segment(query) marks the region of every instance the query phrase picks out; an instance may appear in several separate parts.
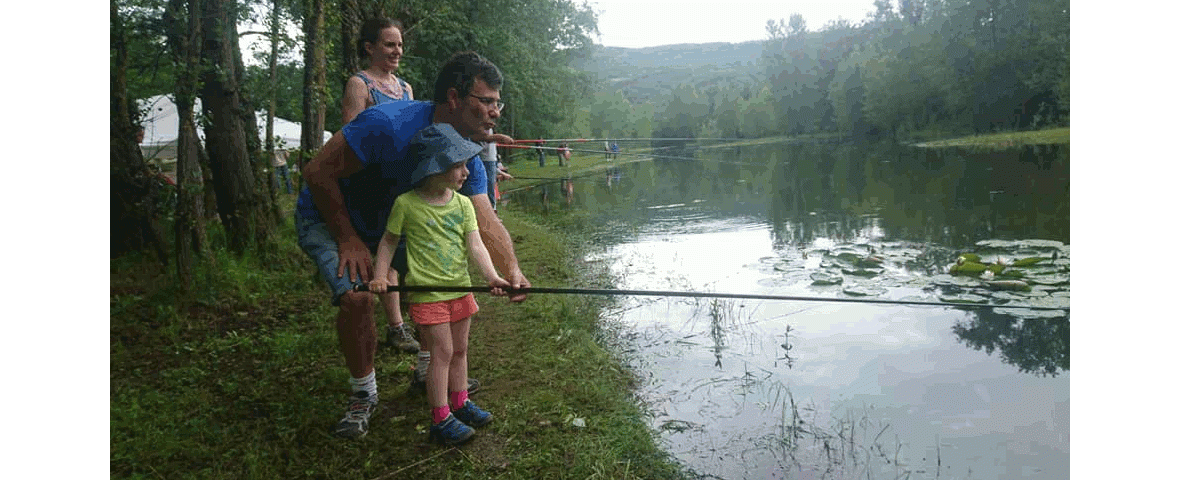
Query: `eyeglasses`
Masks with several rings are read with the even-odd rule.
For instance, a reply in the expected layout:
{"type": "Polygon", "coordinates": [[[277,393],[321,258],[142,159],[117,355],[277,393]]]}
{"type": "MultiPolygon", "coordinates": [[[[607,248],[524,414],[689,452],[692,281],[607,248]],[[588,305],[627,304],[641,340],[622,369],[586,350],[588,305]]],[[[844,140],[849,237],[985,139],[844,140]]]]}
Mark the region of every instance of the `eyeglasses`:
{"type": "Polygon", "coordinates": [[[506,104],[505,103],[494,98],[488,97],[484,97],[470,94],[468,95],[478,100],[486,106],[494,106],[495,110],[498,112],[502,111],[506,104]]]}

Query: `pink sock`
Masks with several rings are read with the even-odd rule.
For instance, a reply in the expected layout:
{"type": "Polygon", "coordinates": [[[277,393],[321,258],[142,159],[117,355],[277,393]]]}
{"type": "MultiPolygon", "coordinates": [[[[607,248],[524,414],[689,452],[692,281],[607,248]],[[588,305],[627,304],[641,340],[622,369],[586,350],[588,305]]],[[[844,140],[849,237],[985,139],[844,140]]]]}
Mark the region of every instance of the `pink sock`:
{"type": "Polygon", "coordinates": [[[449,396],[450,402],[450,406],[454,409],[458,409],[463,408],[465,404],[468,399],[468,391],[466,390],[456,392],[450,392],[449,396]]]}
{"type": "Polygon", "coordinates": [[[437,424],[443,421],[451,414],[451,410],[449,406],[443,405],[445,406],[432,408],[432,413],[433,423],[437,424]]]}

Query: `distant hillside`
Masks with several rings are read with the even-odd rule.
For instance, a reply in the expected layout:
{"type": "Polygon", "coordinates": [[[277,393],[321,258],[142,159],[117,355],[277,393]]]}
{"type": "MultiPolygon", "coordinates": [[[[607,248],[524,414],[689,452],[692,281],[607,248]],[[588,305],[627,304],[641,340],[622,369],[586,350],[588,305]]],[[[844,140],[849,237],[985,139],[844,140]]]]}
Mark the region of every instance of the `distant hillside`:
{"type": "Polygon", "coordinates": [[[760,83],[762,78],[759,61],[762,51],[762,42],[683,44],[641,48],[598,47],[593,55],[580,67],[596,76],[603,90],[622,90],[631,102],[651,101],[659,103],[659,98],[681,83],[693,84],[700,91],[712,85],[740,85],[760,83]]]}

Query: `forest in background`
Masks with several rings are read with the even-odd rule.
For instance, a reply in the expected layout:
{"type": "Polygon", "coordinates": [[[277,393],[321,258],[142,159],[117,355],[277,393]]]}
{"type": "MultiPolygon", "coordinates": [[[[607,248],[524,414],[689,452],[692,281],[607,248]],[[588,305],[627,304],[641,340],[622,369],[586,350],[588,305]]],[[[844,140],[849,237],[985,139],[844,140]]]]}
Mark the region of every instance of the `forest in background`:
{"type": "Polygon", "coordinates": [[[321,146],[320,132],[340,128],[340,98],[346,78],[365,67],[356,54],[356,39],[363,20],[379,16],[396,18],[405,25],[403,65],[397,73],[415,87],[418,98],[429,98],[437,68],[455,52],[474,49],[497,64],[506,78],[501,97],[510,105],[500,120],[501,129],[525,136],[540,136],[552,129],[593,90],[591,77],[569,67],[571,59],[590,53],[596,20],[586,3],[567,0],[375,0],[114,0],[110,1],[112,258],[134,251],[153,252],[163,263],[174,264],[180,285],[190,285],[193,267],[209,258],[206,220],[218,220],[226,248],[237,254],[256,253],[263,259],[272,249],[276,228],[288,215],[279,206],[268,170],[274,135],[255,135],[260,130],[253,112],[266,111],[268,125],[275,116],[301,122],[303,130],[297,161],[304,161],[321,146]],[[175,193],[152,176],[134,140],[143,113],[136,100],[167,93],[173,99],[182,120],[177,149],[175,193]],[[251,58],[243,58],[242,36],[260,37],[270,48],[251,58]],[[197,138],[195,125],[201,125],[206,138],[197,138]],[[198,117],[194,105],[199,98],[202,109],[198,117]]]}
{"type": "Polygon", "coordinates": [[[637,49],[601,48],[580,67],[597,75],[600,88],[581,107],[575,131],[596,137],[692,137],[755,138],[776,135],[827,134],[884,137],[902,140],[1069,125],[1069,1],[1059,0],[879,0],[862,21],[833,21],[815,30],[800,14],[767,23],[765,41],[734,44],[675,45],[637,49]]]}
{"type": "Polygon", "coordinates": [[[901,140],[1069,125],[1069,2],[1062,0],[879,0],[861,21],[839,20],[813,30],[801,15],[766,22],[766,41],[735,44],[697,44],[628,49],[595,46],[596,15],[584,1],[556,0],[256,0],[111,0],[111,122],[112,258],[128,251],[153,251],[164,263],[173,261],[182,284],[207,250],[205,220],[218,219],[230,251],[265,253],[286,213],[280,210],[268,170],[269,134],[259,139],[254,110],[303,123],[302,160],[320,147],[319,132],[340,128],[340,98],[346,78],[362,67],[354,48],[362,20],[375,16],[395,17],[405,24],[405,54],[398,74],[412,84],[419,99],[428,98],[437,67],[455,51],[476,50],[497,64],[506,76],[502,97],[507,104],[498,129],[519,138],[594,137],[754,138],[778,135],[830,135],[901,140]],[[179,139],[175,196],[151,178],[133,137],[143,114],[134,101],[158,94],[170,94],[186,122],[179,139]],[[241,38],[258,38],[266,48],[245,58],[241,38]],[[194,131],[199,123],[207,134],[203,142],[194,131]],[[194,115],[196,99],[204,106],[200,116],[194,115]]]}

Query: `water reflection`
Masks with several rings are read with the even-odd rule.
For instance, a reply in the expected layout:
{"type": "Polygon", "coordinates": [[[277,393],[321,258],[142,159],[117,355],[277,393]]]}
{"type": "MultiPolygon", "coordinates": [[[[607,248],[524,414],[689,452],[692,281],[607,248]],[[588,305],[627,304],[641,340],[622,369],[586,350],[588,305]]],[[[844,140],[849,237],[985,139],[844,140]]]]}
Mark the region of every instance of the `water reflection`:
{"type": "Polygon", "coordinates": [[[636,370],[645,378],[639,392],[667,449],[700,474],[721,478],[1069,478],[1069,318],[1062,310],[1034,311],[1014,306],[1069,306],[1069,148],[1027,148],[1001,152],[929,151],[890,145],[775,145],[671,152],[699,160],[667,159],[621,165],[591,177],[553,184],[544,201],[531,192],[512,208],[575,212],[586,221],[586,235],[603,246],[591,258],[609,263],[617,288],[704,291],[893,299],[979,301],[999,306],[993,310],[817,303],[624,298],[608,316],[632,328],[627,337],[636,370]],[[1023,269],[1029,291],[995,290],[986,279],[948,274],[948,267],[965,251],[993,260],[1052,255],[1053,261],[1023,269]]]}
{"type": "Polygon", "coordinates": [[[956,324],[951,330],[966,344],[978,350],[983,350],[990,354],[997,350],[1005,362],[1017,366],[1021,372],[1055,376],[1061,371],[1069,371],[1070,335],[1070,322],[1068,316],[1063,318],[1041,318],[1025,319],[986,309],[975,312],[971,321],[956,324]]]}
{"type": "Polygon", "coordinates": [[[905,239],[955,248],[965,247],[985,238],[1049,238],[1069,243],[1069,147],[1032,146],[1010,151],[975,153],[959,150],[920,150],[887,144],[868,149],[849,146],[814,146],[798,145],[766,152],[772,164],[770,215],[777,245],[807,244],[818,238],[865,239],[877,236],[889,239],[905,239]],[[879,234],[872,231],[878,225],[882,230],[879,234]]]}

